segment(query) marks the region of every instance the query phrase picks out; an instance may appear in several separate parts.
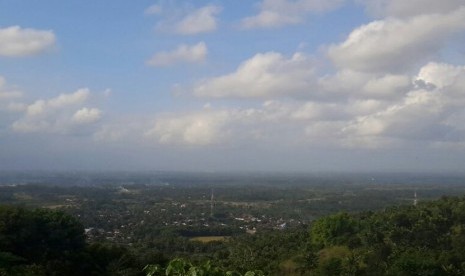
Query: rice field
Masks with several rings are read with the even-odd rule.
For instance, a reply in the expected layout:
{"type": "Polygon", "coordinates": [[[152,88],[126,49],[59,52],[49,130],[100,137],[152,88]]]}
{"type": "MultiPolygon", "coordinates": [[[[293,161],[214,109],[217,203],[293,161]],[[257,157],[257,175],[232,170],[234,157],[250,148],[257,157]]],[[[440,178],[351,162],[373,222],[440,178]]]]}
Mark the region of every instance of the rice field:
{"type": "Polygon", "coordinates": [[[227,236],[197,236],[199,237],[194,237],[189,240],[194,241],[198,241],[203,243],[207,243],[216,241],[220,241],[220,242],[224,241],[229,237],[227,236]]]}

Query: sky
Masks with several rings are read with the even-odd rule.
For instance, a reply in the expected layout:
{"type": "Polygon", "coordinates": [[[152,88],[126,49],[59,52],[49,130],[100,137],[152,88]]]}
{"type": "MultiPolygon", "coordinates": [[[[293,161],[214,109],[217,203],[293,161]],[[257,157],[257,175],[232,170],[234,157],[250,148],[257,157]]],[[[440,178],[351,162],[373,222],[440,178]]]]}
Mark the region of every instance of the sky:
{"type": "Polygon", "coordinates": [[[48,0],[40,1],[0,0],[0,170],[91,170],[236,171],[318,172],[322,171],[363,172],[462,172],[465,164],[465,0],[340,0],[174,1],[109,1],[48,0]]]}

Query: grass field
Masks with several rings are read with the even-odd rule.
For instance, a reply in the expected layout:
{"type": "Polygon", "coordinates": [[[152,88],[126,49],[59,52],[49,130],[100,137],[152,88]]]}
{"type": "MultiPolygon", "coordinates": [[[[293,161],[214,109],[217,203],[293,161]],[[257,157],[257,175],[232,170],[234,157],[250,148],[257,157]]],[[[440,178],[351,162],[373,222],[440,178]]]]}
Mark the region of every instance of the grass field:
{"type": "Polygon", "coordinates": [[[227,236],[199,236],[189,239],[192,241],[197,241],[205,243],[216,241],[223,241],[227,239],[229,237],[227,236]]]}

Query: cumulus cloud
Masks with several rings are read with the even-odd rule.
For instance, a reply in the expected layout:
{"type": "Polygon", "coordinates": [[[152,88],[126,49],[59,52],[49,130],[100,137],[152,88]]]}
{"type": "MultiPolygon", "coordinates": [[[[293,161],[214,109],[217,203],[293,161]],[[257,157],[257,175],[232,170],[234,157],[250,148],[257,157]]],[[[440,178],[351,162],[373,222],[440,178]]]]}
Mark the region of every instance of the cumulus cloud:
{"type": "Polygon", "coordinates": [[[162,144],[172,144],[188,146],[198,146],[221,145],[222,147],[235,146],[242,144],[255,145],[259,144],[270,146],[278,142],[282,145],[292,145],[297,142],[304,143],[328,144],[334,142],[335,134],[328,131],[335,131],[335,126],[340,124],[339,120],[344,116],[344,111],[336,104],[320,105],[316,103],[308,102],[301,103],[297,101],[266,101],[260,106],[252,108],[233,108],[205,109],[184,114],[171,114],[163,116],[157,118],[153,126],[146,132],[146,136],[162,144]],[[320,138],[326,135],[326,140],[319,140],[314,132],[317,126],[323,128],[325,124],[328,132],[319,132],[320,138]],[[306,135],[308,130],[313,136],[306,135]]]}
{"type": "Polygon", "coordinates": [[[194,86],[193,93],[199,97],[224,98],[253,98],[268,99],[280,97],[307,99],[332,100],[336,99],[355,98],[381,99],[390,100],[404,96],[412,86],[410,76],[398,74],[362,72],[351,70],[341,70],[334,74],[319,76],[313,58],[301,53],[296,53],[288,58],[279,53],[272,52],[258,54],[241,63],[235,71],[231,73],[201,81],[194,86]]]}
{"type": "Polygon", "coordinates": [[[438,96],[427,91],[413,91],[401,102],[388,107],[387,109],[365,116],[360,117],[355,120],[355,123],[347,128],[348,130],[353,129],[357,135],[366,136],[383,136],[408,137],[418,139],[420,138],[425,139],[429,138],[424,136],[431,126],[437,124],[437,117],[441,114],[442,108],[441,100],[438,96]]]}
{"type": "Polygon", "coordinates": [[[451,140],[464,141],[465,133],[462,129],[461,124],[456,118],[461,118],[465,101],[465,82],[461,80],[465,77],[465,67],[439,63],[429,63],[420,69],[418,76],[413,80],[431,84],[430,89],[426,90],[421,88],[413,89],[400,100],[384,108],[370,114],[355,117],[344,129],[346,137],[354,143],[365,143],[369,141],[390,141],[394,140],[413,141],[450,142],[451,140]]]}
{"type": "Polygon", "coordinates": [[[332,75],[327,75],[319,78],[319,89],[323,91],[327,94],[332,94],[338,97],[346,97],[368,99],[383,99],[388,100],[403,97],[409,90],[412,86],[411,79],[408,75],[378,74],[348,70],[342,70],[332,75]]]}
{"type": "MultiPolygon", "coordinates": [[[[254,143],[271,145],[279,141],[284,145],[328,145],[333,147],[381,148],[403,145],[420,141],[430,145],[447,144],[462,144],[465,139],[465,129],[462,122],[465,117],[463,110],[465,103],[465,67],[442,63],[428,63],[419,69],[416,75],[375,74],[352,71],[342,71],[335,75],[318,78],[310,86],[322,93],[329,93],[333,96],[317,98],[282,97],[280,93],[267,88],[260,92],[252,81],[248,82],[236,76],[240,70],[225,76],[226,80],[208,91],[221,93],[210,96],[240,96],[237,91],[251,91],[263,96],[263,105],[245,108],[234,108],[230,107],[216,109],[210,106],[201,110],[183,114],[171,114],[159,117],[146,133],[148,137],[153,138],[159,143],[167,143],[204,146],[213,144],[254,143]],[[224,84],[234,83],[235,90],[226,90],[224,84]]],[[[280,61],[290,62],[293,58],[287,59],[272,52],[270,55],[280,61]]],[[[250,68],[268,68],[259,62],[250,68]]],[[[260,79],[257,75],[252,74],[251,79],[260,79]]],[[[281,70],[280,75],[293,70],[281,70]]],[[[240,68],[249,66],[244,63],[240,68]]],[[[283,87],[286,92],[291,90],[283,87]]]]}
{"type": "Polygon", "coordinates": [[[153,126],[146,132],[146,136],[162,144],[174,144],[192,146],[206,146],[214,144],[225,146],[232,144],[251,143],[276,143],[277,139],[283,144],[292,144],[295,140],[309,139],[305,135],[305,128],[311,124],[324,123],[329,124],[334,123],[344,117],[344,112],[339,105],[335,104],[320,105],[312,102],[286,101],[275,101],[265,101],[262,105],[252,108],[221,108],[217,109],[209,108],[182,114],[166,114],[157,118],[153,126]]]}
{"type": "Polygon", "coordinates": [[[371,72],[398,72],[413,68],[420,63],[425,61],[433,56],[446,43],[447,39],[456,32],[465,30],[465,6],[446,14],[441,14],[421,15],[407,19],[390,18],[383,20],[371,22],[352,31],[348,37],[343,43],[336,45],[331,45],[328,50],[328,54],[332,61],[338,66],[342,68],[349,68],[355,70],[371,72]]]}
{"type": "Polygon", "coordinates": [[[264,28],[277,27],[287,25],[297,24],[303,22],[308,13],[315,13],[328,11],[339,7],[345,0],[299,0],[295,1],[291,0],[263,0],[259,5],[259,14],[250,17],[244,18],[241,22],[242,27],[247,29],[254,28],[264,28]]]}
{"type": "Polygon", "coordinates": [[[217,15],[221,12],[222,8],[217,6],[210,5],[195,10],[187,15],[179,22],[175,25],[174,30],[176,33],[186,35],[191,35],[208,32],[211,32],[217,29],[218,22],[217,15]]]}
{"type": "Polygon", "coordinates": [[[63,134],[72,133],[81,130],[77,127],[81,127],[94,123],[100,119],[101,113],[100,109],[82,107],[88,100],[90,93],[89,89],[84,88],[68,94],[61,94],[56,97],[48,99],[40,99],[28,105],[22,105],[17,107],[22,107],[23,111],[22,117],[13,122],[11,125],[12,130],[16,132],[27,133],[41,132],[44,133],[56,133],[63,134]]]}
{"type": "Polygon", "coordinates": [[[49,30],[39,30],[27,28],[22,28],[19,26],[10,26],[12,27],[0,28],[0,56],[13,57],[19,57],[37,55],[51,48],[55,43],[55,36],[53,32],[49,30]]]}
{"type": "Polygon", "coordinates": [[[346,111],[342,109],[340,104],[334,103],[307,102],[297,107],[290,115],[290,117],[295,119],[310,120],[332,120],[343,119],[347,117],[346,111]]]}
{"type": "MultiPolygon", "coordinates": [[[[285,131],[277,131],[277,129],[287,126],[281,123],[291,114],[293,108],[292,104],[288,104],[277,101],[267,101],[260,106],[255,108],[216,108],[208,107],[201,110],[178,114],[174,113],[161,115],[157,117],[153,125],[149,127],[145,133],[147,137],[161,144],[172,144],[190,146],[199,146],[220,145],[223,147],[230,145],[237,145],[245,142],[249,143],[252,142],[268,140],[275,138],[277,133],[284,135],[285,131]]],[[[295,131],[288,131],[291,136],[295,131]]]]}
{"type": "Polygon", "coordinates": [[[407,1],[403,0],[357,0],[361,3],[366,6],[368,13],[376,17],[409,17],[424,14],[445,13],[450,12],[463,6],[464,4],[463,0],[444,0],[440,1],[434,0],[411,0],[407,1]]]}
{"type": "Polygon", "coordinates": [[[85,107],[75,112],[72,118],[73,121],[79,124],[86,124],[93,123],[97,121],[101,118],[101,110],[100,110],[96,108],[87,108],[85,107]]]}
{"type": "Polygon", "coordinates": [[[442,89],[446,88],[456,90],[462,90],[462,97],[465,92],[465,81],[463,77],[465,76],[465,66],[456,66],[444,63],[431,62],[421,68],[418,75],[416,79],[422,81],[427,84],[431,84],[432,86],[437,88],[442,89]]]}
{"type": "Polygon", "coordinates": [[[309,89],[315,81],[314,67],[310,58],[304,54],[296,53],[292,57],[288,58],[279,53],[273,52],[258,54],[242,63],[234,73],[205,80],[197,84],[194,89],[194,94],[201,97],[211,97],[216,98],[227,97],[250,98],[263,98],[277,96],[301,96],[310,93],[309,89]]]}
{"type": "Polygon", "coordinates": [[[158,118],[152,128],[145,133],[147,137],[155,138],[158,142],[166,144],[177,144],[200,145],[204,145],[216,143],[221,138],[225,137],[226,133],[222,131],[222,128],[230,116],[229,112],[225,111],[203,111],[195,113],[179,116],[166,116],[162,118],[158,118]]]}
{"type": "Polygon", "coordinates": [[[218,15],[222,12],[222,7],[214,5],[209,5],[198,8],[193,8],[187,5],[181,6],[166,5],[166,3],[160,3],[151,6],[145,10],[145,13],[149,15],[155,15],[161,17],[156,26],[157,30],[165,32],[170,32],[182,35],[193,35],[215,31],[218,26],[218,15]]]}
{"type": "Polygon", "coordinates": [[[465,7],[448,14],[422,15],[406,20],[392,18],[384,20],[371,22],[356,29],[350,34],[346,41],[338,45],[333,45],[328,49],[328,54],[334,63],[340,67],[363,71],[386,71],[390,72],[401,71],[408,69],[429,58],[437,52],[448,38],[454,33],[465,29],[465,7]]]}
{"type": "Polygon", "coordinates": [[[89,89],[83,88],[69,94],[61,94],[57,97],[46,100],[38,100],[28,106],[27,107],[27,115],[32,117],[37,116],[48,113],[48,112],[52,112],[57,109],[61,109],[70,106],[82,103],[87,100],[90,94],[89,89]]]}
{"type": "Polygon", "coordinates": [[[208,51],[206,44],[203,41],[191,46],[184,44],[180,45],[172,51],[156,53],[152,58],[147,61],[148,65],[157,67],[168,66],[178,63],[197,63],[205,61],[208,51]]]}
{"type": "Polygon", "coordinates": [[[389,98],[403,96],[407,90],[413,86],[409,77],[405,75],[396,75],[388,74],[377,78],[373,78],[367,81],[364,85],[362,89],[363,95],[370,98],[389,98]]]}

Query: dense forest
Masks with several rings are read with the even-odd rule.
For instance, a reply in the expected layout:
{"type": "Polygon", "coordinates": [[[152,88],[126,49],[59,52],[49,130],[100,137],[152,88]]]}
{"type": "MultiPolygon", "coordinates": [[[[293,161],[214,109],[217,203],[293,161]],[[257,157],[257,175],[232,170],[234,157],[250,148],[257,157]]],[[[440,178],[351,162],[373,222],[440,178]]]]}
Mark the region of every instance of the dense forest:
{"type": "Polygon", "coordinates": [[[138,248],[112,243],[86,240],[85,229],[81,222],[70,214],[57,210],[6,205],[0,206],[0,275],[465,275],[465,197],[444,197],[438,200],[421,202],[414,206],[396,206],[377,211],[366,211],[348,214],[342,212],[321,217],[309,224],[287,229],[263,231],[253,235],[233,235],[224,240],[205,243],[185,243],[184,246],[193,246],[194,253],[178,256],[168,255],[170,241],[176,243],[175,239],[166,234],[165,240],[167,251],[151,250],[150,246],[138,248]]]}

